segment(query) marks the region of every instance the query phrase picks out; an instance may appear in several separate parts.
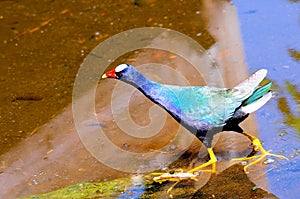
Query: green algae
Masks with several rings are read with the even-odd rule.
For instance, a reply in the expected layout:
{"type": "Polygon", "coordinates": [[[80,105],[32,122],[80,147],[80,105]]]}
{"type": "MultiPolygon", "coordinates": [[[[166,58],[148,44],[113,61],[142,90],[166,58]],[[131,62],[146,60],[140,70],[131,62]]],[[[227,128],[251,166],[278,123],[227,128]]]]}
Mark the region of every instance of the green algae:
{"type": "Polygon", "coordinates": [[[90,182],[80,183],[47,193],[36,195],[23,197],[20,199],[58,199],[56,198],[64,199],[64,198],[68,199],[73,198],[71,199],[82,198],[114,198],[126,191],[127,187],[132,183],[130,178],[122,178],[120,179],[113,180],[109,181],[95,182],[90,182]]]}

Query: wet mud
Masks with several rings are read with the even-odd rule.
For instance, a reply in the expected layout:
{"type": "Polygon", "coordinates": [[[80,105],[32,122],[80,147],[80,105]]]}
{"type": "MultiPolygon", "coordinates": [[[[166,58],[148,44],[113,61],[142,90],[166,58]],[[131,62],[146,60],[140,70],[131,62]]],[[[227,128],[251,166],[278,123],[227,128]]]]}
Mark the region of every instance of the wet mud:
{"type": "MultiPolygon", "coordinates": [[[[233,86],[248,76],[247,68],[244,62],[241,39],[239,34],[235,7],[227,1],[174,1],[163,2],[154,0],[128,1],[37,1],[30,0],[25,2],[15,1],[0,1],[0,7],[6,8],[0,17],[0,58],[1,62],[0,73],[1,104],[0,109],[0,151],[1,155],[0,194],[1,198],[11,198],[48,192],[77,183],[108,180],[129,176],[130,172],[123,172],[101,163],[87,150],[79,136],[75,127],[71,105],[73,84],[80,65],[89,52],[102,41],[117,33],[133,28],[154,26],[174,29],[191,37],[212,53],[219,65],[226,86],[233,86]],[[227,26],[229,20],[231,25],[227,26]]],[[[116,83],[112,80],[99,82],[96,95],[96,116],[100,125],[114,145],[126,151],[144,153],[157,150],[166,145],[173,139],[179,127],[173,118],[167,115],[165,125],[157,135],[146,139],[140,146],[140,140],[124,134],[113,121],[111,102],[112,91],[116,83]]],[[[254,187],[249,178],[267,191],[267,183],[262,173],[262,165],[252,171],[248,176],[244,175],[241,181],[246,182],[237,189],[236,182],[229,180],[242,175],[240,167],[234,166],[224,178],[215,178],[205,177],[198,186],[203,188],[196,192],[194,197],[209,197],[225,195],[230,197],[230,192],[219,189],[219,185],[225,182],[229,184],[232,193],[243,193],[250,197],[263,198],[267,192],[249,191],[249,187],[254,187]]],[[[169,65],[186,76],[193,73],[193,69],[182,59],[166,52],[156,51],[150,49],[136,52],[122,57],[111,65],[111,67],[123,61],[138,65],[149,62],[159,62],[169,65]]],[[[233,164],[229,159],[252,148],[248,139],[238,134],[227,132],[220,135],[214,149],[221,160],[217,170],[221,172],[233,164]]],[[[196,164],[206,161],[207,154],[201,143],[187,132],[182,133],[183,141],[177,143],[170,151],[175,154],[184,152],[182,157],[170,167],[183,167],[188,168],[196,164]],[[199,151],[203,150],[203,156],[193,162],[199,151]],[[184,148],[186,139],[192,142],[189,148],[184,148]]],[[[140,93],[135,90],[129,104],[130,113],[135,122],[143,126],[152,123],[147,113],[153,104],[140,93]]],[[[255,117],[251,116],[243,125],[250,132],[256,133],[255,117]]],[[[188,84],[195,85],[205,83],[201,75],[188,76],[188,84]]],[[[86,120],[86,126],[98,125],[86,120]]]]}

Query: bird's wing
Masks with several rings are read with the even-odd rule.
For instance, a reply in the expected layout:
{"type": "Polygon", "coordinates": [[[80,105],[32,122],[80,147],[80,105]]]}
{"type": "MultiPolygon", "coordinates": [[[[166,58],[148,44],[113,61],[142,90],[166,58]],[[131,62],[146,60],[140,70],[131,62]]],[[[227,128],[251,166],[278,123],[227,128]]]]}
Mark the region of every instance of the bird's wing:
{"type": "Polygon", "coordinates": [[[251,90],[234,88],[236,89],[217,88],[204,86],[205,87],[201,87],[196,86],[194,87],[190,87],[168,86],[169,93],[171,97],[168,100],[170,105],[171,103],[174,111],[175,109],[181,120],[185,121],[187,123],[196,125],[197,123],[202,124],[204,123],[211,126],[221,126],[225,125],[226,120],[232,117],[237,107],[241,105],[242,101],[251,95],[251,90]]]}
{"type": "Polygon", "coordinates": [[[164,85],[156,83],[149,88],[148,95],[151,99],[162,106],[178,119],[197,128],[206,125],[211,127],[224,126],[227,120],[231,118],[237,109],[241,105],[244,100],[251,96],[254,90],[266,75],[267,71],[263,69],[258,71],[235,87],[231,89],[203,86],[195,86],[189,87],[169,85],[164,85]]]}

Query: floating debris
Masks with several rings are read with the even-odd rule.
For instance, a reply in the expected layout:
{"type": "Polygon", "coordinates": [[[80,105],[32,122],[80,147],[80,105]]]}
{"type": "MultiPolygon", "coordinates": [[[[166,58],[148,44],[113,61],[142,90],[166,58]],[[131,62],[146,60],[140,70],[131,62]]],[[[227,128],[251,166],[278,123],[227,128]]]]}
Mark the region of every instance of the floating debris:
{"type": "Polygon", "coordinates": [[[265,165],[273,163],[276,161],[273,159],[269,158],[263,162],[265,163],[263,164],[267,164],[265,165]]]}
{"type": "Polygon", "coordinates": [[[244,166],[248,165],[247,164],[247,161],[243,161],[240,163],[244,166]]]}
{"type": "Polygon", "coordinates": [[[177,58],[177,56],[176,55],[172,55],[168,57],[171,59],[177,58]]]}
{"type": "Polygon", "coordinates": [[[174,151],[177,147],[174,145],[170,145],[169,148],[170,151],[174,151]]]}
{"type": "Polygon", "coordinates": [[[39,182],[35,179],[32,180],[32,185],[37,185],[38,183],[39,182]]]}
{"type": "Polygon", "coordinates": [[[38,26],[35,27],[31,29],[28,29],[15,37],[18,38],[27,34],[36,32],[37,31],[46,26],[50,24],[50,22],[51,22],[57,18],[61,15],[63,15],[69,12],[69,10],[67,9],[65,9],[63,10],[55,16],[54,16],[47,20],[43,22],[38,26]]]}
{"type": "Polygon", "coordinates": [[[140,0],[134,0],[133,3],[133,4],[137,6],[141,6],[141,4],[140,0]]]}
{"type": "Polygon", "coordinates": [[[124,143],[123,145],[125,148],[129,147],[129,144],[128,143],[124,143]]]}
{"type": "Polygon", "coordinates": [[[23,100],[26,101],[39,101],[43,99],[43,97],[38,95],[23,95],[21,96],[17,96],[13,101],[23,100]]]}

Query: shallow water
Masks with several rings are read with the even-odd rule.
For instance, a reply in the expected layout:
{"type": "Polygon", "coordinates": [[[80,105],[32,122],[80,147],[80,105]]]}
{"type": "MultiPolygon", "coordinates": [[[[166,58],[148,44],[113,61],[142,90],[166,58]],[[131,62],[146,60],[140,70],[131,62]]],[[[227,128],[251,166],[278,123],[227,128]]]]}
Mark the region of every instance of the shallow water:
{"type": "Polygon", "coordinates": [[[300,111],[299,107],[300,101],[299,95],[300,89],[300,82],[299,78],[300,72],[299,48],[300,44],[300,22],[299,20],[300,6],[299,2],[277,0],[272,2],[255,0],[246,4],[239,1],[232,1],[237,6],[245,53],[246,61],[250,71],[255,71],[260,68],[265,68],[269,70],[268,78],[275,83],[273,90],[277,93],[275,98],[268,103],[256,113],[261,139],[263,140],[266,147],[271,149],[276,153],[281,152],[291,159],[288,161],[277,161],[266,169],[266,174],[269,184],[271,192],[280,198],[299,198],[299,192],[300,186],[298,177],[300,174],[299,168],[300,162],[299,152],[300,140],[299,121],[300,111]]]}
{"type": "MultiPolygon", "coordinates": [[[[111,1],[101,4],[97,1],[52,1],[48,7],[49,1],[29,1],[25,4],[18,1],[4,1],[0,2],[6,8],[4,14],[0,14],[1,63],[4,67],[0,67],[1,111],[1,155],[0,196],[20,196],[46,192],[84,181],[98,181],[126,176],[129,174],[115,170],[100,163],[86,149],[79,138],[73,122],[74,115],[70,106],[73,84],[80,65],[93,48],[109,37],[122,31],[137,27],[152,26],[174,29],[189,36],[201,44],[215,60],[218,64],[219,73],[204,67],[201,75],[182,57],[162,51],[148,50],[129,53],[112,64],[110,69],[120,61],[127,61],[137,65],[151,63],[151,69],[143,71],[149,74],[149,78],[166,83],[199,85],[204,84],[232,87],[247,76],[247,65],[250,73],[264,67],[269,70],[268,78],[275,83],[274,89],[278,95],[255,114],[260,136],[266,149],[272,149],[274,153],[282,153],[290,158],[290,161],[278,160],[269,165],[259,166],[247,176],[258,186],[270,191],[280,198],[297,198],[299,187],[299,124],[299,72],[299,3],[278,0],[272,3],[253,1],[246,3],[234,0],[233,5],[225,1],[191,1],[161,2],[153,0],[144,1],[111,1]],[[39,130],[34,129],[45,123],[39,130]],[[164,64],[169,66],[162,70],[164,64]],[[53,116],[55,119],[47,123],[53,116]],[[175,80],[174,70],[177,75],[175,80]],[[60,112],[64,113],[55,117],[60,112]]],[[[192,139],[187,131],[175,144],[167,145],[177,132],[179,125],[168,115],[166,124],[156,136],[149,138],[145,137],[143,141],[134,137],[136,129],[132,129],[129,134],[123,134],[115,123],[111,110],[111,93],[116,82],[112,80],[100,81],[97,89],[96,110],[97,120],[86,121],[83,126],[88,129],[100,127],[106,130],[106,135],[114,144],[124,151],[143,153],[152,152],[166,145],[166,151],[159,151],[163,154],[171,152],[171,158],[177,157],[192,139]]],[[[132,94],[129,105],[130,113],[136,124],[146,126],[151,123],[151,117],[165,116],[152,103],[139,93],[125,86],[118,89],[132,94]]],[[[220,172],[232,164],[227,161],[238,152],[249,149],[249,140],[232,133],[219,139],[215,149],[219,158],[226,161],[218,163],[220,172]]],[[[148,162],[142,168],[139,161],[139,172],[146,171],[149,167],[162,168],[168,166],[168,159],[162,154],[152,164],[148,162]]],[[[190,53],[190,59],[203,66],[217,66],[210,60],[200,60],[204,57],[190,53]]],[[[255,122],[252,116],[242,124],[249,132],[257,134],[255,122]]],[[[123,164],[113,159],[128,157],[117,153],[111,159],[110,150],[106,148],[102,151],[112,163],[118,163],[120,168],[123,164]]],[[[196,154],[202,145],[195,140],[187,152],[196,154]]],[[[125,118],[122,111],[128,106],[119,102],[115,115],[125,118]]],[[[173,166],[189,166],[190,159],[176,162],[173,166]]],[[[91,71],[93,80],[99,81],[99,71],[91,71]]],[[[211,178],[207,175],[197,187],[203,186],[211,178]]],[[[130,163],[135,160],[127,158],[128,168],[132,169],[130,163]]],[[[204,157],[206,150],[201,148],[204,157]]],[[[117,102],[118,93],[114,93],[117,102]]]]}

